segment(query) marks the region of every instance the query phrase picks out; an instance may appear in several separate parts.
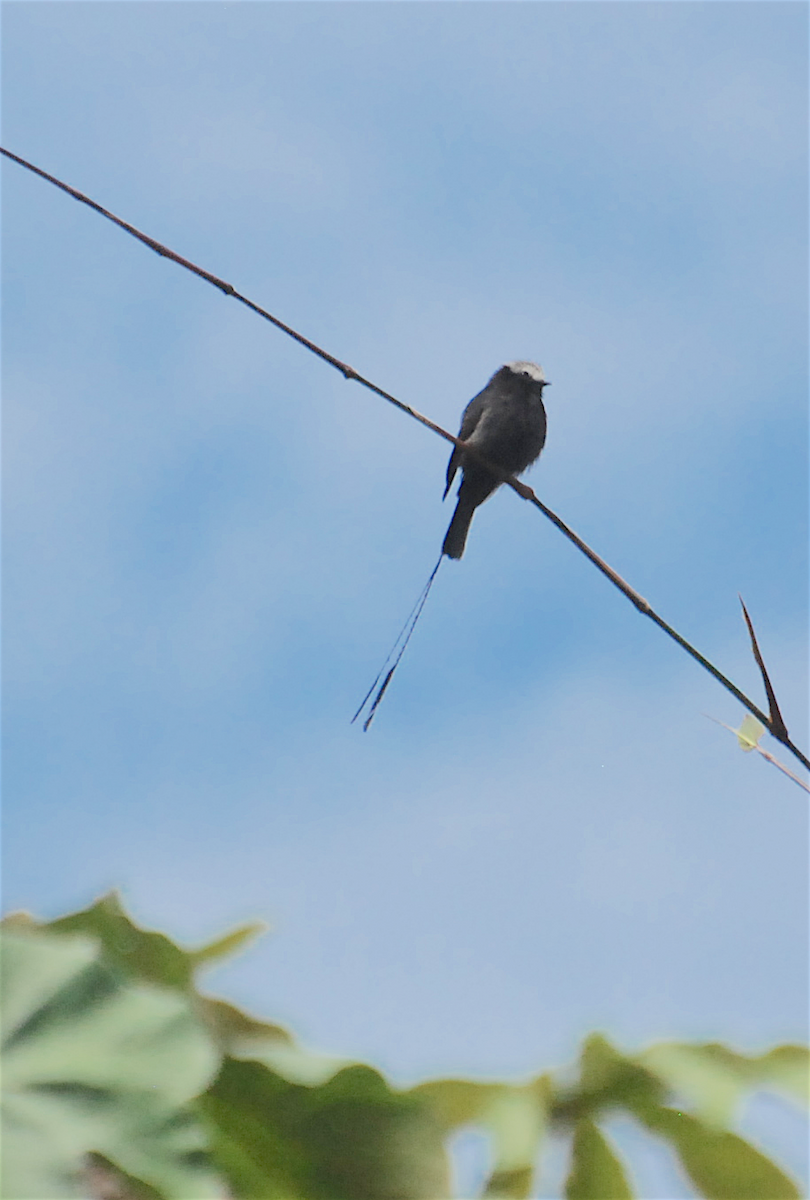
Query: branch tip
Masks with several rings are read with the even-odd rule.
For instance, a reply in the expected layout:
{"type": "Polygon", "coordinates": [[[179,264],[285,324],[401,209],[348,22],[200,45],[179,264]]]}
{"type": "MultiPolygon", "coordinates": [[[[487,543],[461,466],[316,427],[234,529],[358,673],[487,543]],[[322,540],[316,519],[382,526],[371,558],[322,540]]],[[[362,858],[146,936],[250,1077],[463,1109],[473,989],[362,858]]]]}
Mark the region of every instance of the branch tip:
{"type": "Polygon", "coordinates": [[[772,685],[759,648],[752,622],[741,595],[737,593],[748,630],[751,642],[752,653],[760,670],[769,705],[769,717],[768,724],[771,734],[778,740],[786,742],[788,738],[788,731],[779,709],[774,690],[772,685]]]}

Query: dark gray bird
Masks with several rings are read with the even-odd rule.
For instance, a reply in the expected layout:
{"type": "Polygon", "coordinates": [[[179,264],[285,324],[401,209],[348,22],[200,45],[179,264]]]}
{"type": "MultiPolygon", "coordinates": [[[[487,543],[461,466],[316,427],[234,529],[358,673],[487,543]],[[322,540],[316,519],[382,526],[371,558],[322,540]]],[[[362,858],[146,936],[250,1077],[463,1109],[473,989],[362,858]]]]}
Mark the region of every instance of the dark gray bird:
{"type": "MultiPolygon", "coordinates": [[[[463,413],[459,438],[470,443],[486,458],[510,474],[519,475],[540,456],[546,437],[546,415],[542,399],[543,389],[548,384],[540,367],[531,362],[517,361],[505,365],[494,374],[486,386],[467,406],[463,413]]],[[[454,447],[448,466],[444,499],[460,466],[463,472],[455,511],[443,543],[442,554],[454,559],[462,558],[469,528],[475,509],[499,487],[501,481],[458,447],[454,447]]]]}

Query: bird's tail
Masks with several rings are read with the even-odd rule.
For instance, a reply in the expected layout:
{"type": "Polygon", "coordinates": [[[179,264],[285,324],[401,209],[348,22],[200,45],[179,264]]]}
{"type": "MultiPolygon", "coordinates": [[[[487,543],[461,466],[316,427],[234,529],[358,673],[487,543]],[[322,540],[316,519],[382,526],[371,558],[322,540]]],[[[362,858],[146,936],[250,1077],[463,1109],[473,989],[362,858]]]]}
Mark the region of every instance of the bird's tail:
{"type": "Polygon", "coordinates": [[[442,548],[442,553],[452,559],[460,559],[463,554],[470,525],[476,505],[460,493],[453,517],[446,533],[442,548]]]}

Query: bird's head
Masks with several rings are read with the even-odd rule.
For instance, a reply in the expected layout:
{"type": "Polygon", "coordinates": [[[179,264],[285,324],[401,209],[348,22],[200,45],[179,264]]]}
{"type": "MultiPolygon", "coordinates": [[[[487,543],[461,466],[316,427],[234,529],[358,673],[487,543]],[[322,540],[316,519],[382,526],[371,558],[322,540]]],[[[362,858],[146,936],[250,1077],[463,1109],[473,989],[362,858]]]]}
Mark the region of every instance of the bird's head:
{"type": "Polygon", "coordinates": [[[511,372],[517,376],[522,376],[540,385],[541,389],[546,386],[549,386],[549,382],[545,378],[541,367],[532,362],[526,361],[517,361],[506,364],[502,370],[511,372]]]}

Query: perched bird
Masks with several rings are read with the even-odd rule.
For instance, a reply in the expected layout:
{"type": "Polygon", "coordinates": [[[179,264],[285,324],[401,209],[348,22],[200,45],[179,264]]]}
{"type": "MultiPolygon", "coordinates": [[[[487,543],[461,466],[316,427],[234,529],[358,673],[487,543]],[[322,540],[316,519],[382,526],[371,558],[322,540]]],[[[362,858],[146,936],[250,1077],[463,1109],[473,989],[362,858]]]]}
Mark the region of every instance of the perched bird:
{"type": "MultiPolygon", "coordinates": [[[[540,367],[531,362],[517,361],[505,365],[494,374],[486,386],[467,406],[462,416],[459,438],[475,449],[494,466],[511,475],[519,475],[540,456],[546,437],[546,415],[542,399],[543,388],[548,385],[540,367]]],[[[456,508],[442,546],[442,552],[416,604],[377,676],[352,719],[356,721],[371,701],[363,727],[367,731],[413,634],[444,556],[455,559],[462,558],[469,528],[475,509],[499,487],[502,481],[461,447],[455,446],[448,465],[445,499],[459,467],[463,471],[456,508]]]]}
{"type": "MultiPolygon", "coordinates": [[[[475,448],[494,465],[513,475],[519,475],[540,456],[546,437],[546,415],[542,399],[543,389],[548,384],[540,367],[531,362],[517,361],[505,365],[494,374],[484,389],[472,399],[464,411],[458,437],[475,448]]],[[[454,447],[447,469],[446,497],[458,469],[463,472],[455,511],[444,540],[442,553],[452,559],[462,558],[469,528],[475,509],[501,485],[499,479],[459,447],[454,447]]]]}

